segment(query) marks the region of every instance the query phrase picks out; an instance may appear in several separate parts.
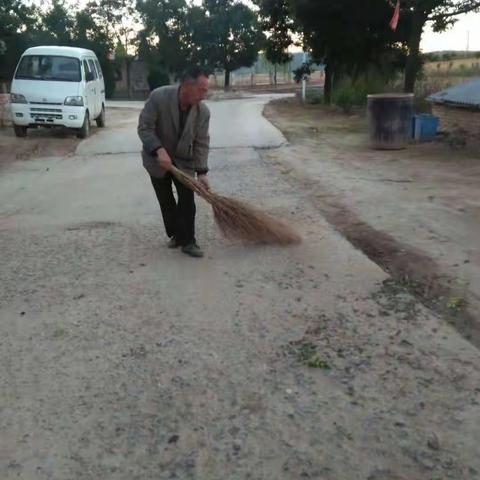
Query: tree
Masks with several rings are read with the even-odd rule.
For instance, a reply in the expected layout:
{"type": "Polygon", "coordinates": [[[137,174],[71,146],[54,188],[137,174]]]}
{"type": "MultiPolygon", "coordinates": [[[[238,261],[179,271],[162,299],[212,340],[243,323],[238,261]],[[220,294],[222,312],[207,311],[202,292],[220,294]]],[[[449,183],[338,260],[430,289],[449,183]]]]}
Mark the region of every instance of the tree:
{"type": "Polygon", "coordinates": [[[62,0],[53,0],[51,8],[46,13],[41,16],[41,30],[44,34],[44,41],[38,43],[49,43],[68,46],[72,44],[72,35],[74,27],[74,17],[72,17],[62,0]]]}
{"type": "Polygon", "coordinates": [[[228,89],[230,85],[230,76],[231,72],[241,67],[248,67],[254,64],[265,39],[256,14],[247,5],[240,3],[236,3],[232,0],[204,0],[204,6],[206,10],[207,26],[209,34],[207,38],[207,47],[205,51],[208,55],[208,62],[212,67],[224,69],[225,75],[224,88],[228,89]]]}
{"type": "Polygon", "coordinates": [[[169,74],[171,81],[192,62],[193,53],[197,50],[192,41],[192,23],[193,19],[189,17],[190,10],[185,0],[147,0],[137,2],[137,7],[144,25],[144,29],[140,35],[141,42],[140,49],[140,55],[152,65],[157,67],[161,63],[169,74]]]}
{"type": "Polygon", "coordinates": [[[163,68],[167,70],[171,81],[188,66],[194,64],[203,66],[208,69],[221,68],[225,70],[226,88],[229,84],[230,72],[242,66],[250,66],[256,60],[263,36],[254,12],[244,4],[236,3],[232,0],[206,0],[200,5],[190,5],[184,0],[144,0],[136,3],[145,27],[139,37],[139,55],[148,61],[151,69],[157,70],[163,68]]]}
{"type": "Polygon", "coordinates": [[[403,22],[408,22],[408,35],[407,40],[408,54],[405,72],[405,77],[404,88],[405,92],[413,92],[415,87],[415,83],[422,66],[420,51],[420,44],[423,31],[427,22],[433,22],[433,27],[434,31],[444,31],[456,21],[456,17],[461,14],[480,10],[480,0],[403,0],[402,5],[402,12],[400,18],[400,27],[403,22]]]}
{"type": "Polygon", "coordinates": [[[28,6],[23,2],[19,0],[0,0],[0,40],[2,44],[0,51],[0,81],[10,81],[21,53],[29,46],[30,32],[37,23],[36,16],[36,8],[28,6]]]}
{"type": "Polygon", "coordinates": [[[274,83],[277,84],[277,65],[281,65],[290,62],[292,57],[288,50],[293,43],[292,37],[295,27],[293,19],[291,18],[288,0],[256,0],[260,10],[261,25],[263,29],[267,34],[267,38],[265,42],[265,52],[267,60],[274,65],[274,83]]]}
{"type": "Polygon", "coordinates": [[[402,53],[398,39],[401,34],[395,35],[389,28],[387,19],[391,14],[391,7],[383,0],[365,0],[361,2],[357,0],[318,0],[314,2],[307,0],[289,0],[291,11],[298,25],[298,30],[303,33],[304,45],[310,49],[312,58],[315,62],[325,64],[325,87],[324,94],[326,103],[330,102],[332,90],[340,81],[345,74],[355,78],[365,71],[372,65],[377,65],[387,56],[400,57],[402,53]]]}

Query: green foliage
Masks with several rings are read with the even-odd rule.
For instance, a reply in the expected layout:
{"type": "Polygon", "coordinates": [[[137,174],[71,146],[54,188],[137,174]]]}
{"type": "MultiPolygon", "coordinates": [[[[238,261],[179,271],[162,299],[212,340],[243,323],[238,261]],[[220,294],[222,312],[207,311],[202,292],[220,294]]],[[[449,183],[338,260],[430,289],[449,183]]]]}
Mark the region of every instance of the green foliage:
{"type": "Polygon", "coordinates": [[[62,327],[57,327],[54,331],[53,335],[55,338],[59,338],[64,336],[65,334],[65,329],[62,327]]]}
{"type": "Polygon", "coordinates": [[[0,39],[2,42],[2,48],[0,52],[0,81],[7,81],[11,80],[15,67],[22,52],[31,44],[33,32],[38,29],[38,23],[36,17],[37,11],[35,7],[28,6],[23,2],[19,0],[0,0],[0,39]]]}
{"type": "Polygon", "coordinates": [[[296,69],[293,70],[294,77],[295,83],[299,83],[304,79],[308,80],[309,76],[311,75],[313,71],[312,66],[313,61],[307,61],[309,62],[302,63],[302,65],[296,69]]]}
{"type": "Polygon", "coordinates": [[[157,75],[156,62],[160,61],[171,76],[177,75],[190,65],[198,64],[211,69],[224,69],[227,73],[244,66],[251,66],[257,58],[259,49],[263,44],[264,38],[256,15],[247,5],[231,0],[205,0],[201,6],[192,5],[184,0],[145,0],[136,4],[146,28],[141,34],[139,51],[142,58],[147,59],[153,76],[157,75]]]}
{"type": "Polygon", "coordinates": [[[106,98],[112,98],[115,90],[115,82],[114,67],[111,61],[104,57],[100,57],[99,59],[104,77],[105,88],[105,92],[106,98]]]}
{"type": "Polygon", "coordinates": [[[343,110],[344,113],[350,113],[354,107],[363,104],[363,98],[361,98],[354,85],[349,82],[344,82],[339,88],[334,91],[332,99],[333,103],[343,110]]]}
{"type": "Polygon", "coordinates": [[[318,95],[314,95],[308,98],[308,103],[312,105],[319,105],[324,103],[324,100],[323,96],[318,95]]]}
{"type": "Polygon", "coordinates": [[[454,298],[450,298],[447,304],[447,307],[449,310],[456,311],[460,308],[462,303],[462,299],[461,298],[453,297],[454,298]]]}
{"type": "Polygon", "coordinates": [[[300,363],[311,368],[317,368],[327,370],[331,369],[330,365],[317,354],[317,346],[312,342],[306,338],[302,339],[297,341],[289,342],[285,349],[286,354],[296,359],[300,363]]]}
{"type": "Polygon", "coordinates": [[[432,112],[432,108],[431,103],[427,101],[426,97],[422,95],[415,95],[414,100],[414,105],[413,105],[415,113],[420,113],[431,114],[432,112]]]}
{"type": "Polygon", "coordinates": [[[168,85],[169,83],[169,78],[168,73],[164,66],[158,64],[149,65],[148,83],[150,90],[152,90],[161,86],[168,85]]]}
{"type": "Polygon", "coordinates": [[[193,43],[193,37],[198,28],[195,15],[191,15],[185,0],[146,0],[137,2],[137,7],[144,25],[144,30],[141,34],[141,58],[152,64],[160,59],[165,65],[169,72],[177,74],[184,70],[193,60],[193,54],[196,50],[193,43]]]}
{"type": "Polygon", "coordinates": [[[292,32],[296,29],[291,15],[288,0],[257,0],[262,29],[267,33],[267,37],[265,41],[265,52],[267,60],[275,65],[279,65],[287,63],[291,60],[291,56],[288,52],[288,48],[293,42],[292,32]]]}
{"type": "Polygon", "coordinates": [[[342,75],[357,76],[368,70],[373,65],[377,65],[385,55],[404,55],[398,36],[390,29],[388,23],[385,19],[391,17],[392,9],[388,2],[381,0],[368,0],[367,4],[353,0],[327,0],[315,2],[304,0],[291,0],[291,11],[303,34],[304,44],[310,49],[313,60],[325,64],[325,101],[329,103],[333,86],[342,75]]]}
{"type": "Polygon", "coordinates": [[[342,109],[345,113],[349,113],[356,107],[362,106],[366,105],[367,99],[367,95],[371,94],[384,93],[387,87],[384,79],[378,75],[372,74],[368,75],[364,75],[355,80],[348,78],[344,78],[336,88],[333,93],[332,100],[335,105],[342,109]]]}
{"type": "MultiPolygon", "coordinates": [[[[401,2],[402,10],[398,27],[394,33],[390,28],[386,19],[391,18],[394,3],[383,0],[368,0],[361,2],[357,0],[325,0],[321,1],[299,0],[289,0],[290,14],[294,20],[298,31],[302,33],[305,46],[309,47],[315,61],[323,62],[326,66],[325,94],[328,100],[333,87],[334,79],[344,74],[355,76],[365,71],[372,65],[378,64],[378,60],[386,53],[403,56],[403,66],[405,70],[405,90],[414,91],[415,82],[422,69],[422,64],[419,45],[425,25],[428,21],[432,21],[436,31],[444,30],[454,22],[457,15],[480,8],[480,0],[406,0],[401,2]]],[[[269,0],[257,1],[269,5],[269,0]]]]}
{"type": "Polygon", "coordinates": [[[253,65],[257,58],[259,49],[264,45],[265,38],[260,25],[257,14],[244,4],[229,0],[204,0],[207,21],[206,25],[209,33],[210,47],[207,51],[208,55],[206,61],[211,67],[225,70],[225,86],[228,87],[229,73],[241,67],[248,67],[253,65]]]}

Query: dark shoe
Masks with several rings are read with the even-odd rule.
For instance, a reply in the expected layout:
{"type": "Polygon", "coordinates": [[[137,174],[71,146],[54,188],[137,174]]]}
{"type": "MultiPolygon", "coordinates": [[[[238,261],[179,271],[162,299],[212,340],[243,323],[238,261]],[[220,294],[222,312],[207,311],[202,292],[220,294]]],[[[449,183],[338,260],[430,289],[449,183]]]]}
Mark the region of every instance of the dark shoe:
{"type": "Polygon", "coordinates": [[[179,247],[180,246],[177,242],[175,237],[172,237],[169,241],[167,245],[169,249],[174,249],[179,247]]]}
{"type": "Polygon", "coordinates": [[[186,254],[196,258],[200,258],[204,256],[204,253],[196,243],[192,242],[192,243],[182,247],[182,252],[186,254]]]}

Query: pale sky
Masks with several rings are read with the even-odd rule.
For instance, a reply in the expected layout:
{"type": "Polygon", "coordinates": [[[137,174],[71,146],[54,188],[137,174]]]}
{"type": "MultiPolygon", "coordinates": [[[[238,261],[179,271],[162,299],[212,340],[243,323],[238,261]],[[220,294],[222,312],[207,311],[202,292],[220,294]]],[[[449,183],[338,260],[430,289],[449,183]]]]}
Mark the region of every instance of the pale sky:
{"type": "Polygon", "coordinates": [[[466,50],[467,40],[467,32],[470,31],[470,36],[469,47],[470,51],[480,51],[480,13],[472,13],[460,16],[458,22],[450,29],[445,32],[439,33],[432,32],[431,28],[427,27],[422,38],[422,47],[423,51],[427,52],[443,50],[466,50]]]}

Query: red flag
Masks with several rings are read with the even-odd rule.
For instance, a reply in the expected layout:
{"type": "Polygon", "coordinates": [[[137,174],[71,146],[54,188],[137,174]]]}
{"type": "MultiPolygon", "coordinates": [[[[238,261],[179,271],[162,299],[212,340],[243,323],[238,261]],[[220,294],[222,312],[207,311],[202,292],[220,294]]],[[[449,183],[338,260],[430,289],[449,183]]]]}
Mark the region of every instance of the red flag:
{"type": "Polygon", "coordinates": [[[394,13],[389,25],[394,32],[396,30],[398,25],[400,14],[400,0],[397,0],[397,3],[395,8],[394,13]]]}

